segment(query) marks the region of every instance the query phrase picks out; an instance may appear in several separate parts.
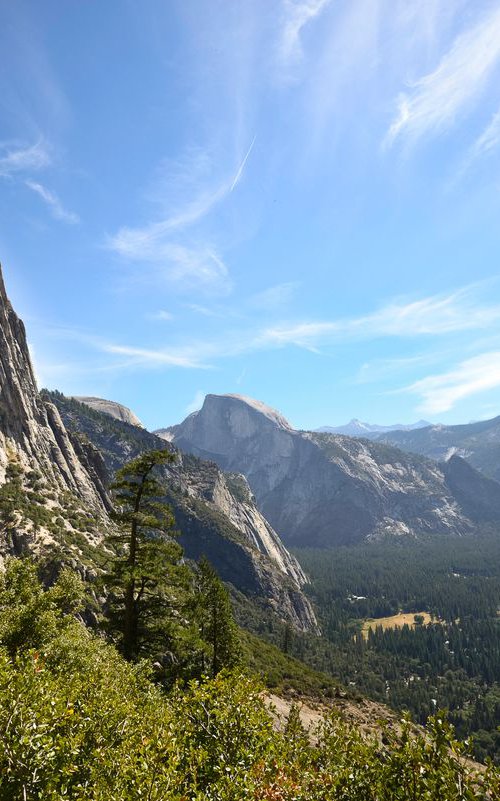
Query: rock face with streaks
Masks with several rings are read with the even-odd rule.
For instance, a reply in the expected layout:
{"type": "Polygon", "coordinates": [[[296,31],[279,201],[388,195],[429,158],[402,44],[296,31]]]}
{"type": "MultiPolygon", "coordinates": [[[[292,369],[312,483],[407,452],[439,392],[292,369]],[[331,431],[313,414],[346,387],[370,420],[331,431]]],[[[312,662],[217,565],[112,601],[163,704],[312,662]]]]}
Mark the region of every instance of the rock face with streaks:
{"type": "Polygon", "coordinates": [[[103,500],[77,455],[56,407],[42,399],[38,391],[28,349],[24,325],[14,311],[6,294],[2,273],[0,267],[0,483],[4,482],[6,469],[9,463],[15,461],[25,470],[40,470],[47,482],[77,495],[90,507],[103,511],[103,500]]]}
{"type": "MultiPolygon", "coordinates": [[[[381,443],[326,433],[295,431],[280,414],[259,403],[237,395],[208,395],[201,410],[191,415],[181,424],[159,432],[183,450],[214,461],[224,470],[244,473],[261,511],[287,545],[325,547],[378,538],[471,533],[477,523],[485,519],[484,514],[477,514],[450,472],[435,462],[381,443]]],[[[500,484],[490,482],[473,470],[482,494],[482,509],[488,509],[488,519],[495,518],[500,484]]]]}
{"type": "MultiPolygon", "coordinates": [[[[52,547],[60,549],[83,569],[93,563],[92,549],[99,545],[109,520],[106,513],[110,506],[108,490],[110,480],[117,468],[143,451],[164,446],[164,442],[138,425],[137,417],[117,404],[105,402],[105,410],[93,402],[84,404],[55,392],[38,392],[28,350],[24,326],[11,307],[0,272],[0,487],[14,487],[13,482],[20,481],[15,508],[8,518],[0,515],[0,560],[9,553],[40,552],[52,547]]],[[[242,592],[262,600],[285,621],[304,631],[318,629],[314,613],[301,588],[306,579],[297,561],[290,555],[257,508],[243,476],[225,476],[213,462],[208,463],[188,455],[178,454],[177,462],[165,471],[166,498],[173,506],[183,545],[189,557],[207,556],[223,578],[242,592]]]]}

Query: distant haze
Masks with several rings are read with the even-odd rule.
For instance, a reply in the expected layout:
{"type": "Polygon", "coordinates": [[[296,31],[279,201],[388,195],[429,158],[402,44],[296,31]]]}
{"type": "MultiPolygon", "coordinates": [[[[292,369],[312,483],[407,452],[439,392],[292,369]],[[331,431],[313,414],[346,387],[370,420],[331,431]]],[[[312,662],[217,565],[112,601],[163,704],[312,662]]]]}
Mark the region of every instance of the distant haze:
{"type": "Polygon", "coordinates": [[[424,420],[420,420],[415,423],[406,425],[400,424],[396,424],[385,426],[363,422],[353,417],[347,424],[334,427],[330,426],[324,426],[315,430],[319,432],[342,434],[347,436],[371,438],[380,434],[392,431],[409,431],[430,426],[430,422],[424,420]]]}

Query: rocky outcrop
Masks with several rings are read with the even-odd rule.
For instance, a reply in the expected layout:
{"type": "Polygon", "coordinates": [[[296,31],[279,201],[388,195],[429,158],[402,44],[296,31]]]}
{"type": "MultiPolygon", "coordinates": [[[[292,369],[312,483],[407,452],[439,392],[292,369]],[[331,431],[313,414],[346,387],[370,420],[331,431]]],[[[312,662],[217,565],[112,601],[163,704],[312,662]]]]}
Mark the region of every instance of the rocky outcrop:
{"type": "Polygon", "coordinates": [[[104,413],[120,421],[143,428],[144,426],[134,412],[127,407],[119,403],[112,401],[90,396],[74,396],[76,400],[99,412],[104,413]]]}
{"type": "MultiPolygon", "coordinates": [[[[262,599],[282,618],[302,630],[315,630],[317,626],[313,611],[301,588],[307,580],[297,560],[289,553],[272,527],[259,510],[245,478],[238,474],[224,474],[214,461],[207,461],[179,452],[172,446],[177,454],[177,461],[164,469],[166,499],[172,506],[183,547],[188,558],[198,559],[205,554],[223,579],[244,593],[262,599]]],[[[147,450],[165,446],[165,442],[156,435],[103,414],[59,393],[51,393],[50,397],[57,406],[67,428],[74,436],[90,440],[103,457],[109,479],[125,462],[147,450]]]]}
{"type": "MultiPolygon", "coordinates": [[[[472,516],[472,506],[466,503],[440,465],[416,455],[409,454],[380,443],[330,434],[294,431],[282,416],[262,405],[234,395],[208,395],[201,410],[162,434],[170,438],[180,449],[217,462],[222,470],[241,472],[246,476],[260,510],[286,544],[323,547],[385,537],[455,534],[461,535],[471,532],[480,518],[472,516]]],[[[482,487],[486,496],[498,495],[500,484],[482,487]]],[[[476,479],[480,483],[485,480],[476,472],[476,479]]],[[[489,508],[496,507],[493,500],[489,508]]]]}
{"type": "Polygon", "coordinates": [[[453,456],[441,466],[448,486],[458,500],[461,508],[470,519],[481,522],[494,523],[500,521],[500,486],[497,482],[482,475],[463,459],[457,455],[453,456]]]}
{"type": "Polygon", "coordinates": [[[28,349],[24,325],[14,311],[7,297],[0,267],[0,483],[4,482],[7,465],[14,460],[25,470],[40,470],[47,483],[72,492],[89,506],[101,512],[103,508],[102,500],[89,475],[80,461],[61,420],[58,410],[53,404],[45,402],[38,392],[28,349]]]}

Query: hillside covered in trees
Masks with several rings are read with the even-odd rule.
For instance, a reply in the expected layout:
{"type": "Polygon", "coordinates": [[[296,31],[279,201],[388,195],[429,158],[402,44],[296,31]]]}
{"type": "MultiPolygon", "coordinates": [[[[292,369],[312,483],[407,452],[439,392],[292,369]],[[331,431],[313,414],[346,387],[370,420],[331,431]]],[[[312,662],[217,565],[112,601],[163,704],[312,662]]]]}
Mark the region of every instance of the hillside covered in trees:
{"type": "Polygon", "coordinates": [[[443,801],[498,798],[500,778],[492,767],[480,771],[464,759],[464,748],[454,740],[452,729],[440,713],[431,719],[425,736],[403,721],[398,731],[389,730],[367,739],[333,713],[321,724],[312,743],[300,724],[296,708],[292,708],[284,731],[277,731],[261,688],[247,673],[239,671],[179,684],[167,692],[152,680],[152,667],[146,662],[131,664],[74,618],[83,592],[78,580],[66,570],[47,592],[37,583],[34,567],[25,561],[11,560],[0,584],[0,793],[3,801],[130,801],[143,797],[155,801],[203,800],[308,801],[406,801],[412,799],[443,801]]]}

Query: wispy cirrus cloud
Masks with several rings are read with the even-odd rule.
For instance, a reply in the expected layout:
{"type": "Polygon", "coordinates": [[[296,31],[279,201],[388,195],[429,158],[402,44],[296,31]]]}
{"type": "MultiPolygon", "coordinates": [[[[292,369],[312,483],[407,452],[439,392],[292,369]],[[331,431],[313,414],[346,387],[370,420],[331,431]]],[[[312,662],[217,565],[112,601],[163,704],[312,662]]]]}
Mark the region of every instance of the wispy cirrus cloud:
{"type": "Polygon", "coordinates": [[[147,314],[147,319],[155,321],[171,321],[174,317],[173,313],[163,309],[158,310],[158,311],[147,314]]]}
{"type": "Polygon", "coordinates": [[[269,311],[273,311],[285,305],[290,302],[300,285],[301,284],[296,281],[282,283],[268,288],[252,296],[249,301],[250,305],[258,309],[269,311]]]}
{"type": "MultiPolygon", "coordinates": [[[[177,366],[189,368],[208,368],[219,360],[254,352],[278,349],[292,345],[315,352],[321,346],[390,337],[403,339],[440,337],[461,332],[489,330],[494,323],[500,323],[500,305],[488,305],[477,298],[478,287],[474,285],[445,295],[438,295],[407,303],[395,301],[365,316],[326,321],[310,321],[279,325],[258,330],[250,327],[225,331],[219,336],[201,341],[191,341],[184,345],[174,348],[144,349],[132,346],[98,344],[101,349],[117,354],[127,355],[145,366],[177,366]]],[[[416,356],[412,366],[432,361],[432,356],[416,356]]],[[[404,360],[400,360],[398,367],[402,368],[404,360]]]]}
{"type": "Polygon", "coordinates": [[[417,355],[389,358],[378,358],[371,361],[363,363],[359,369],[356,378],[356,382],[362,384],[367,383],[378,382],[382,379],[406,372],[422,366],[429,366],[430,364],[442,361],[443,353],[433,350],[428,352],[417,355]]]}
{"type": "MultiPolygon", "coordinates": [[[[477,298],[478,286],[472,286],[444,295],[438,295],[411,302],[394,301],[367,315],[335,320],[309,321],[258,329],[254,326],[226,328],[207,338],[184,337],[180,342],[145,347],[138,343],[126,343],[107,340],[85,332],[63,328],[53,330],[53,336],[79,342],[95,352],[114,357],[110,367],[114,372],[155,369],[212,369],[223,360],[261,351],[271,351],[292,345],[312,351],[334,344],[338,347],[345,343],[389,337],[403,339],[427,340],[461,332],[492,330],[492,325],[500,323],[500,305],[488,304],[477,298]]],[[[422,410],[431,413],[443,411],[446,397],[452,400],[495,385],[496,366],[499,350],[485,356],[474,356],[449,373],[420,380],[401,390],[422,397],[422,410]]],[[[386,374],[430,365],[450,356],[455,349],[378,362],[378,379],[384,370],[386,374]]],[[[363,367],[357,380],[373,380],[363,367]]]]}
{"type": "Polygon", "coordinates": [[[378,337],[408,337],[442,335],[462,331],[488,329],[492,324],[500,321],[500,305],[489,305],[477,300],[478,287],[473,285],[446,295],[435,295],[424,299],[406,303],[393,302],[370,314],[361,317],[326,321],[309,321],[286,325],[275,326],[264,331],[260,336],[262,343],[281,345],[293,344],[302,347],[310,347],[323,341],[351,340],[378,337]]]}
{"type": "Polygon", "coordinates": [[[106,247],[128,261],[139,261],[159,265],[149,273],[149,279],[162,278],[187,287],[209,288],[225,294],[232,289],[228,270],[216,247],[206,241],[206,237],[198,239],[192,235],[187,236],[186,231],[194,227],[210,214],[215,208],[235,190],[242,178],[247,163],[255,143],[255,137],[232,175],[211,189],[192,187],[195,196],[163,219],[138,227],[123,227],[107,239],[106,247]]]}
{"type": "Polygon", "coordinates": [[[481,354],[461,362],[451,370],[443,373],[429,376],[419,380],[406,387],[402,391],[416,395],[420,398],[419,411],[429,414],[439,414],[450,410],[461,400],[470,396],[485,392],[500,386],[500,351],[493,351],[481,354]]]}
{"type": "Polygon", "coordinates": [[[494,115],[488,125],[469,150],[460,171],[459,178],[469,169],[474,162],[483,157],[487,156],[492,152],[497,149],[500,144],[500,109],[494,115]]]}
{"type": "Polygon", "coordinates": [[[331,0],[284,0],[283,17],[283,23],[279,47],[279,55],[281,62],[287,65],[295,63],[301,59],[303,55],[301,40],[301,34],[304,27],[310,22],[320,15],[325,8],[333,1],[331,0]]]}
{"type": "Polygon", "coordinates": [[[98,346],[101,351],[112,354],[129,357],[129,361],[124,365],[128,367],[132,366],[156,368],[159,367],[172,367],[192,369],[209,369],[209,365],[203,364],[189,348],[165,348],[153,349],[109,343],[102,343],[98,346]]]}
{"type": "Polygon", "coordinates": [[[385,139],[385,145],[390,146],[398,139],[404,139],[411,144],[426,136],[441,134],[453,126],[459,116],[476,104],[487,82],[500,62],[500,10],[497,4],[478,24],[458,36],[435,70],[419,79],[399,99],[398,113],[391,125],[385,139]]]}
{"type": "Polygon", "coordinates": [[[0,143],[0,177],[11,177],[22,172],[42,170],[51,164],[51,157],[46,144],[40,140],[32,145],[22,146],[6,143],[0,143]]]}
{"type": "Polygon", "coordinates": [[[39,196],[45,203],[48,207],[52,216],[56,219],[69,224],[76,224],[81,221],[78,215],[65,209],[60,200],[54,192],[50,190],[40,183],[30,180],[25,181],[26,186],[39,196]]]}

